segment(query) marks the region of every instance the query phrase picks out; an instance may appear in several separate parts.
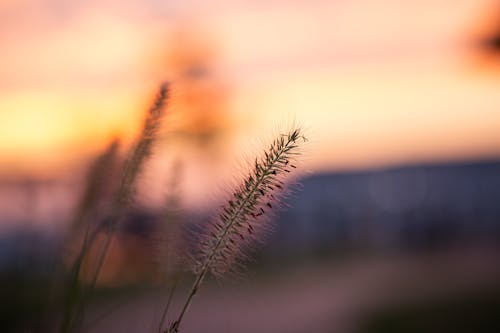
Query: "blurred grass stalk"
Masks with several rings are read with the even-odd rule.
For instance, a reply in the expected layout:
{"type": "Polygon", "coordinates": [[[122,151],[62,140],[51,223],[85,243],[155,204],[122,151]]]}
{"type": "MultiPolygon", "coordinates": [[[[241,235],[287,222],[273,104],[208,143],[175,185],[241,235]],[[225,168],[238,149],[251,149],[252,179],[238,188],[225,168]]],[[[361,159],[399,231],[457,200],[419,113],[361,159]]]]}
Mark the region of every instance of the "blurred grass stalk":
{"type": "MultiPolygon", "coordinates": [[[[125,217],[128,207],[134,195],[137,178],[140,173],[145,162],[150,155],[160,127],[169,93],[169,84],[163,82],[153,103],[146,116],[141,133],[125,162],[121,175],[120,182],[107,217],[102,225],[93,225],[89,213],[97,204],[98,197],[97,190],[100,186],[99,182],[104,179],[106,163],[97,163],[94,170],[89,177],[87,190],[80,205],[73,223],[74,230],[80,230],[83,223],[85,228],[85,236],[78,254],[70,270],[70,280],[67,286],[64,314],[61,326],[60,332],[69,332],[75,330],[84,317],[84,305],[85,297],[94,290],[111,243],[112,238],[117,227],[125,217]],[[89,284],[84,291],[80,285],[82,266],[85,258],[101,232],[105,234],[101,246],[98,251],[96,265],[91,275],[89,284]]],[[[103,162],[112,158],[106,155],[116,154],[116,145],[112,145],[102,157],[103,162]]]]}
{"type": "Polygon", "coordinates": [[[89,222],[99,220],[98,207],[100,202],[104,197],[104,192],[106,185],[110,185],[106,176],[109,176],[117,157],[118,141],[114,140],[102,155],[99,156],[92,166],[86,180],[86,188],[78,206],[74,217],[70,227],[69,234],[64,243],[68,246],[74,239],[78,240],[83,231],[84,234],[80,250],[73,263],[70,274],[66,292],[63,296],[65,297],[64,304],[64,311],[63,330],[67,330],[66,325],[71,325],[73,311],[75,311],[75,307],[82,296],[83,291],[79,281],[84,261],[90,248],[95,238],[96,229],[90,230],[97,227],[89,222]]]}

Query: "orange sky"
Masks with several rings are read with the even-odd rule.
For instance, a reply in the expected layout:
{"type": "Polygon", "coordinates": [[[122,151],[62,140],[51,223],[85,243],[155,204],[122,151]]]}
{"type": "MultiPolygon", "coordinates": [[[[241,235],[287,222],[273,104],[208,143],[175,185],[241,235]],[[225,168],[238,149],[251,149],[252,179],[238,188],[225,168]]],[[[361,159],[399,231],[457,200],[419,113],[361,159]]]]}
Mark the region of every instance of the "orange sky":
{"type": "MultiPolygon", "coordinates": [[[[493,0],[355,1],[216,1],[212,2],[139,0],[119,1],[5,0],[0,3],[0,157],[3,171],[48,172],[69,168],[78,156],[99,151],[112,136],[124,134],[131,136],[160,79],[171,78],[176,96],[186,96],[191,86],[180,81],[168,57],[172,50],[193,43],[199,54],[207,55],[212,75],[200,90],[211,84],[225,87],[223,128],[232,128],[225,146],[225,159],[232,160],[242,144],[255,137],[267,136],[276,125],[294,119],[306,125],[312,142],[307,164],[310,170],[353,168],[415,161],[500,155],[500,73],[486,70],[473,61],[471,39],[487,13],[495,9],[493,0]],[[178,38],[182,29],[188,38],[178,38]]],[[[173,99],[173,108],[182,109],[185,102],[173,99]]],[[[177,116],[173,126],[185,123],[177,116]]]]}

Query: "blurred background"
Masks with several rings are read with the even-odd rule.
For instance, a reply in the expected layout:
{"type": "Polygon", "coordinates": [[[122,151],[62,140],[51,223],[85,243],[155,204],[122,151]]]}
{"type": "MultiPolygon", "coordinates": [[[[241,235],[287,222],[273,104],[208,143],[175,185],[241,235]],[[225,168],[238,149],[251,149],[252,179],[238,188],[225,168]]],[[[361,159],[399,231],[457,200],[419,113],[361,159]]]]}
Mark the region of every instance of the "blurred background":
{"type": "MultiPolygon", "coordinates": [[[[373,0],[365,1],[325,0],[214,1],[172,0],[0,0],[0,276],[0,330],[9,332],[42,330],[59,256],[71,256],[71,250],[60,247],[83,192],[90,166],[113,140],[119,138],[122,159],[137,135],[150,102],[161,80],[171,81],[172,96],[158,143],[140,178],[135,201],[111,249],[99,286],[105,291],[89,307],[87,332],[134,332],[153,331],[168,293],[156,275],[162,263],[156,244],[165,216],[187,223],[208,221],[245,168],[245,160],[252,159],[275,133],[295,122],[303,126],[309,139],[297,179],[301,186],[287,201],[291,207],[275,216],[275,231],[241,278],[207,283],[190,310],[182,331],[190,332],[499,332],[500,324],[500,2],[491,0],[373,0]]],[[[174,312],[184,296],[182,287],[174,299],[174,312]]]]}

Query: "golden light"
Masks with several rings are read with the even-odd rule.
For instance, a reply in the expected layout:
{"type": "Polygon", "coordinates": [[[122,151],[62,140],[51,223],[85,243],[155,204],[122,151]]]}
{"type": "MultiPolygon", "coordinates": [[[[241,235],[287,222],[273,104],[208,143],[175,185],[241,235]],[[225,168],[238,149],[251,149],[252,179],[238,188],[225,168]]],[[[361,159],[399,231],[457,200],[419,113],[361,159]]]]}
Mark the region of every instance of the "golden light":
{"type": "Polygon", "coordinates": [[[492,8],[493,1],[462,1],[450,11],[448,2],[420,1],[400,3],[382,0],[368,4],[327,2],[297,3],[285,6],[272,2],[266,5],[222,4],[211,6],[206,3],[185,12],[181,2],[163,6],[148,2],[132,1],[127,8],[116,1],[92,2],[79,6],[68,5],[66,15],[58,16],[51,8],[31,0],[11,1],[2,2],[1,11],[17,14],[16,19],[2,21],[0,77],[0,154],[3,161],[33,166],[55,159],[62,160],[68,152],[97,151],[115,134],[130,136],[140,124],[141,114],[160,79],[172,79],[174,90],[170,130],[203,136],[211,131],[242,130],[246,137],[236,137],[234,143],[225,142],[226,156],[233,156],[239,143],[285,119],[295,118],[311,128],[318,143],[310,163],[316,169],[355,167],[410,161],[492,155],[499,151],[498,80],[483,79],[464,65],[474,24],[486,8],[492,8]],[[209,79],[201,78],[208,67],[209,79]]]}

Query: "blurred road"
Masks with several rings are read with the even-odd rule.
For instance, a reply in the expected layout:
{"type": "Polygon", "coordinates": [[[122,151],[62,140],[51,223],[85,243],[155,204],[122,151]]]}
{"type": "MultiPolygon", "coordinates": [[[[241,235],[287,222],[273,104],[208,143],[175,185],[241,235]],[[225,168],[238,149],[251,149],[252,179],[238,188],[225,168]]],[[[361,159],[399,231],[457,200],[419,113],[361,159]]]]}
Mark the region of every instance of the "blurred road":
{"type": "MultiPolygon", "coordinates": [[[[224,281],[205,285],[186,316],[181,331],[191,333],[228,332],[251,333],[256,332],[291,333],[314,332],[356,332],[361,329],[366,315],[379,308],[409,304],[444,299],[457,299],[486,290],[498,290],[500,278],[500,263],[497,250],[474,249],[463,250],[431,255],[387,257],[318,264],[285,269],[269,274],[263,272],[238,282],[224,281]]],[[[93,326],[91,332],[138,332],[153,331],[166,297],[166,292],[146,292],[93,326]]],[[[104,310],[109,304],[95,306],[89,318],[104,310]]],[[[182,292],[178,292],[172,309],[177,309],[182,301],[182,292]]]]}

